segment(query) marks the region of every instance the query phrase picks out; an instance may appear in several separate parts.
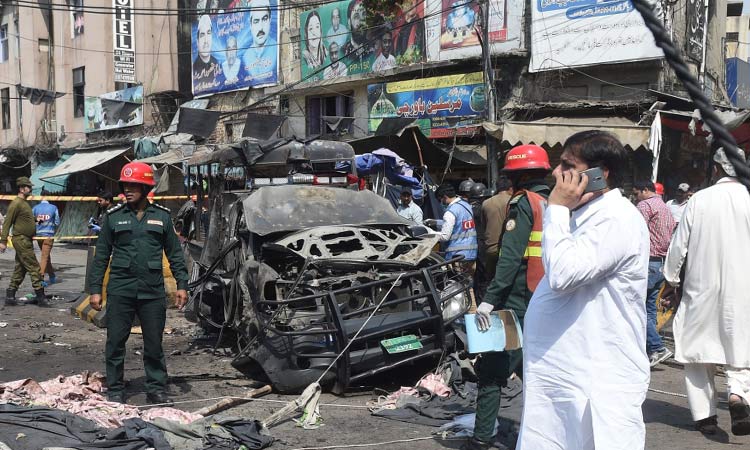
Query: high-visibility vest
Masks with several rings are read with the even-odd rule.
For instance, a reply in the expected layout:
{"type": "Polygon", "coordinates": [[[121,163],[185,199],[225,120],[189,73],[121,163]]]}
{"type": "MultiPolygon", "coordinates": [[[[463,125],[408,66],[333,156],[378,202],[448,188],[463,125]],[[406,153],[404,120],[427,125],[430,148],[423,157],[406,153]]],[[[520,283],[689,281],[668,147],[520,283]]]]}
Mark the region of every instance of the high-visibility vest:
{"type": "MultiPolygon", "coordinates": [[[[544,269],[542,259],[542,240],[543,218],[544,213],[547,203],[547,199],[535,192],[527,190],[518,190],[513,197],[518,197],[526,195],[532,210],[532,215],[533,219],[532,228],[523,258],[527,263],[526,277],[527,281],[527,287],[533,293],[544,275],[544,269]]],[[[506,216],[509,217],[509,211],[511,203],[515,203],[512,198],[507,207],[506,216]]]]}
{"type": "Polygon", "coordinates": [[[477,257],[477,251],[478,247],[476,229],[471,206],[463,200],[459,200],[448,207],[448,211],[452,213],[456,219],[452,233],[446,249],[446,259],[449,260],[458,255],[464,256],[464,261],[475,261],[477,257]]]}

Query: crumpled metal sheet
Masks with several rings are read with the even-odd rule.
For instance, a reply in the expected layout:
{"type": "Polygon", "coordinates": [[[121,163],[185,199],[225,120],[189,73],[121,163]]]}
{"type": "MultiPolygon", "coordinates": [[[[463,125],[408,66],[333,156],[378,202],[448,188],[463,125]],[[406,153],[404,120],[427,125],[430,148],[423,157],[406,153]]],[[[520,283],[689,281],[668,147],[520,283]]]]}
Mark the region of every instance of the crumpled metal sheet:
{"type": "Polygon", "coordinates": [[[415,265],[429,256],[433,247],[439,241],[437,235],[432,235],[422,238],[414,238],[396,231],[373,228],[329,226],[300,231],[287,236],[276,242],[306,259],[377,261],[391,260],[415,265]]]}
{"type": "Polygon", "coordinates": [[[320,186],[298,185],[281,185],[261,188],[246,197],[243,201],[244,216],[249,230],[262,236],[277,232],[287,232],[322,226],[361,225],[414,225],[414,223],[400,217],[388,201],[371,191],[358,191],[320,186]]]}

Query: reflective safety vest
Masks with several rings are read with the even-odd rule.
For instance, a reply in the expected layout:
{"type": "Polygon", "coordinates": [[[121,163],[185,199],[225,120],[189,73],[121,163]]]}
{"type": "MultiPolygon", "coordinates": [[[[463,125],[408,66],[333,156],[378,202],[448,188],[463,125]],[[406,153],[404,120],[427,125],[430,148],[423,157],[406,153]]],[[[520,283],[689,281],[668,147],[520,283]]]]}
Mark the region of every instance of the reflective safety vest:
{"type": "MultiPolygon", "coordinates": [[[[535,292],[537,286],[545,274],[542,259],[542,241],[543,219],[544,211],[547,204],[547,199],[535,192],[527,190],[520,190],[513,196],[516,197],[526,195],[532,210],[532,219],[533,217],[532,229],[523,258],[527,263],[526,279],[528,288],[531,292],[535,292]]],[[[506,217],[510,217],[509,213],[510,205],[514,203],[512,198],[506,211],[506,217]]]]}
{"type": "Polygon", "coordinates": [[[463,200],[459,200],[448,207],[448,212],[454,215],[456,219],[446,251],[446,259],[451,259],[458,255],[463,255],[465,261],[475,261],[477,257],[477,234],[471,206],[463,200]]]}

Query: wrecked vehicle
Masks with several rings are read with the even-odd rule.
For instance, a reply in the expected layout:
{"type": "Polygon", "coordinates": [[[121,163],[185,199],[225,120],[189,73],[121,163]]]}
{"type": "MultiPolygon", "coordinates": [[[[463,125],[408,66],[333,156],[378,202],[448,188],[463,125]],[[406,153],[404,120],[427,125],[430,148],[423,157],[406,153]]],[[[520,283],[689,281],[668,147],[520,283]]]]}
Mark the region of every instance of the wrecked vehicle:
{"type": "Polygon", "coordinates": [[[387,200],[369,191],[360,190],[357,174],[340,172],[341,162],[355,157],[349,144],[330,141],[299,142],[291,141],[272,149],[262,149],[263,155],[248,164],[248,151],[235,147],[226,151],[235,157],[215,156],[204,163],[221,165],[216,180],[210,179],[211,205],[209,230],[198,261],[193,265],[191,302],[188,317],[236,337],[237,352],[232,365],[253,379],[269,381],[279,392],[299,392],[325,373],[320,383],[340,392],[351,385],[388,370],[444,354],[455,346],[456,337],[453,325],[470,306],[469,279],[432,250],[438,239],[433,233],[400,217],[387,200]],[[244,176],[228,181],[229,165],[243,163],[244,176]],[[350,347],[326,374],[326,369],[351,341],[350,347]]]}

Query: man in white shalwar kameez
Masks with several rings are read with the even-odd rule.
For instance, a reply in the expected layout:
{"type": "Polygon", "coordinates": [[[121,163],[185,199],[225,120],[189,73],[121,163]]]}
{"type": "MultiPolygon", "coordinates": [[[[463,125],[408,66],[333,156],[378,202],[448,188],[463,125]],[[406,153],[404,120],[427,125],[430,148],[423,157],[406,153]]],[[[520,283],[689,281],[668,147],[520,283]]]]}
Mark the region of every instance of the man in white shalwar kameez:
{"type": "Polygon", "coordinates": [[[627,168],[627,152],[614,135],[600,131],[586,131],[571,136],[565,143],[560,164],[553,173],[557,182],[545,211],[542,241],[542,258],[546,274],[529,303],[524,332],[524,408],[517,450],[643,450],[645,443],[645,429],[641,407],[646,395],[651,373],[646,352],[646,294],[649,254],[649,234],[641,214],[617,189],[627,168]],[[608,187],[599,192],[583,194],[589,179],[578,172],[595,167],[602,167],[608,187]]]}
{"type": "MultiPolygon", "coordinates": [[[[750,278],[747,274],[747,258],[750,253],[750,193],[735,177],[736,173],[722,148],[715,153],[714,177],[718,180],[715,185],[697,193],[689,200],[668,252],[664,268],[665,280],[674,286],[679,285],[681,268],[686,265],[681,299],[674,319],[675,359],[684,365],[688,401],[696,428],[703,433],[712,434],[716,432],[717,420],[716,414],[717,396],[714,380],[716,365],[724,365],[727,379],[729,408],[732,421],[732,432],[737,435],[750,435],[750,419],[747,406],[750,401],[750,285],[750,278]]],[[[736,151],[743,161],[744,152],[736,151]]]]}

